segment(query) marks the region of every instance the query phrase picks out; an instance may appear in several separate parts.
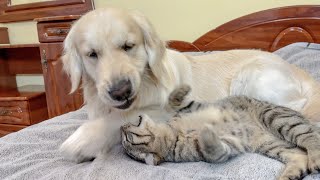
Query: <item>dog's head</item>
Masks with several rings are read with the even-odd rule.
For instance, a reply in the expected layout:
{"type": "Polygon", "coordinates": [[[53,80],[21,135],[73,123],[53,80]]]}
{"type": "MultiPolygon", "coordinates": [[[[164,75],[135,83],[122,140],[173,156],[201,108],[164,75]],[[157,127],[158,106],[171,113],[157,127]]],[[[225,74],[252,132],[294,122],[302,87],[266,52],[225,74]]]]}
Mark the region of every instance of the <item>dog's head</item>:
{"type": "Polygon", "coordinates": [[[133,11],[127,11],[118,9],[109,8],[95,10],[88,13],[79,19],[72,27],[64,43],[64,51],[63,62],[65,71],[70,75],[72,86],[72,93],[78,88],[82,77],[93,81],[99,97],[105,103],[119,109],[128,109],[134,101],[139,91],[146,69],[148,69],[159,82],[164,81],[162,76],[165,76],[165,66],[162,61],[165,51],[165,43],[160,39],[152,26],[146,18],[140,13],[133,11]]]}

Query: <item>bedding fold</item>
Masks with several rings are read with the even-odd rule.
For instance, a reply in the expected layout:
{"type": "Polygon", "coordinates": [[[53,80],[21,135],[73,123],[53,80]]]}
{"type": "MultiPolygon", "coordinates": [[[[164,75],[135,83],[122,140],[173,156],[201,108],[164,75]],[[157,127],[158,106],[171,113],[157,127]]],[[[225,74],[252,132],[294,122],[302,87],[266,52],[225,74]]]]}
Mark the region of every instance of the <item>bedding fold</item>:
{"type": "MultiPolygon", "coordinates": [[[[266,180],[275,179],[285,165],[277,161],[258,154],[252,154],[248,153],[238,157],[234,158],[227,162],[218,164],[211,164],[203,162],[175,163],[164,163],[159,166],[153,166],[135,161],[126,155],[120,145],[114,147],[108,155],[101,155],[91,162],[77,164],[63,158],[58,149],[62,142],[69,136],[81,125],[88,120],[86,108],[85,106],[79,110],[65,114],[29,127],[15,133],[10,134],[0,139],[0,179],[60,179],[73,179],[77,180],[84,179],[116,179],[120,180],[149,179],[156,180],[165,179],[176,180],[181,179],[185,180],[192,179],[242,180],[266,180]]],[[[320,81],[320,44],[296,43],[285,47],[275,52],[289,62],[301,67],[307,71],[320,81]]],[[[320,174],[306,176],[305,180],[320,179],[320,174]]]]}

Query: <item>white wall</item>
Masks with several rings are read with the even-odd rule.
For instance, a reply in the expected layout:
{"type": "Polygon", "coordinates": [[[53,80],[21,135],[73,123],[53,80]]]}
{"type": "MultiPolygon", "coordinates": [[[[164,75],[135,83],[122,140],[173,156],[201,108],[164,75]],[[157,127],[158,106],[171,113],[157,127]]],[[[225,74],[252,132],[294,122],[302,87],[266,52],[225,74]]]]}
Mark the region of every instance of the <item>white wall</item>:
{"type": "MultiPolygon", "coordinates": [[[[193,41],[201,35],[214,28],[224,23],[241,16],[251,13],[266,9],[284,6],[295,5],[320,4],[320,0],[222,0],[142,0],[94,0],[96,8],[100,8],[108,6],[120,7],[124,8],[140,10],[142,12],[149,18],[156,28],[159,34],[166,40],[174,39],[178,40],[193,41]]],[[[25,22],[0,24],[0,27],[4,26],[9,28],[9,36],[11,44],[38,43],[36,23],[32,21],[25,22]]],[[[26,77],[18,77],[18,81],[19,85],[33,83],[42,84],[41,78],[32,76],[26,77]]],[[[12,0],[13,4],[19,4],[29,2],[42,1],[44,0],[12,0]]]]}

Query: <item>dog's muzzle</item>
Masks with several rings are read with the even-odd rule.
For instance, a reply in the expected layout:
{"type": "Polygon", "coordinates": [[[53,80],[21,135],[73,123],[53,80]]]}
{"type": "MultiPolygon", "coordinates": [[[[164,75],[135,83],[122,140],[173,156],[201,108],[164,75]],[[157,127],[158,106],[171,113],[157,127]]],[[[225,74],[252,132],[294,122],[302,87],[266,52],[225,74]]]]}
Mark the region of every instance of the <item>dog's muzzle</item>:
{"type": "Polygon", "coordinates": [[[113,86],[109,89],[108,93],[112,99],[119,102],[123,102],[123,104],[115,107],[116,108],[121,109],[125,109],[129,108],[134,101],[136,99],[133,97],[131,97],[133,93],[132,88],[132,84],[130,80],[121,80],[113,84],[113,86]]]}
{"type": "Polygon", "coordinates": [[[133,102],[134,102],[135,98],[133,98],[126,100],[125,103],[119,106],[115,106],[115,108],[120,109],[126,109],[130,107],[133,102]]]}

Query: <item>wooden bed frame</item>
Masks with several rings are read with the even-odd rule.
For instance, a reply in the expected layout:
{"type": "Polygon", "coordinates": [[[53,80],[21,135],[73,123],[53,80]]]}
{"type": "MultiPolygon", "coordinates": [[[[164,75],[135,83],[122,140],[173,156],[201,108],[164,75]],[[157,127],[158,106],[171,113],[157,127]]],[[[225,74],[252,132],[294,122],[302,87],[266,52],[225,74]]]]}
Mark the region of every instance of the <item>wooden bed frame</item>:
{"type": "Polygon", "coordinates": [[[226,23],[210,31],[191,43],[182,41],[177,41],[175,40],[168,42],[168,47],[184,52],[189,51],[209,51],[235,49],[259,49],[272,52],[282,47],[295,42],[307,42],[320,43],[320,5],[305,5],[303,6],[292,6],[270,9],[250,14],[236,19],[226,23]]]}
{"type": "MultiPolygon", "coordinates": [[[[291,6],[266,10],[247,15],[226,23],[205,34],[192,43],[180,41],[172,41],[168,42],[168,47],[181,51],[204,51],[225,50],[239,48],[245,49],[248,48],[260,49],[268,51],[274,51],[286,45],[296,42],[311,42],[320,43],[320,6],[291,6]]],[[[81,90],[69,96],[70,85],[68,82],[61,86],[61,82],[66,82],[67,76],[62,73],[62,64],[60,59],[62,48],[62,42],[69,31],[71,24],[80,16],[69,16],[67,17],[53,17],[38,19],[38,32],[40,44],[40,49],[42,61],[42,67],[45,81],[48,110],[50,118],[78,109],[83,103],[81,90]]]]}

